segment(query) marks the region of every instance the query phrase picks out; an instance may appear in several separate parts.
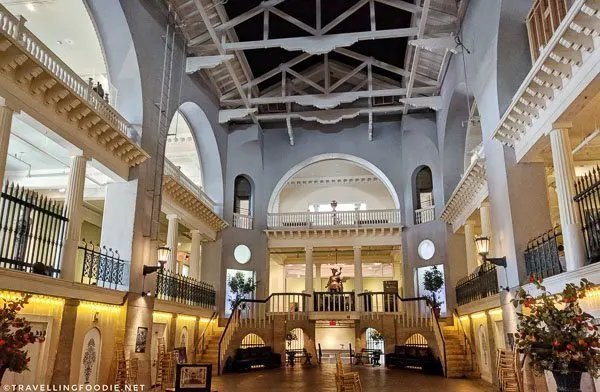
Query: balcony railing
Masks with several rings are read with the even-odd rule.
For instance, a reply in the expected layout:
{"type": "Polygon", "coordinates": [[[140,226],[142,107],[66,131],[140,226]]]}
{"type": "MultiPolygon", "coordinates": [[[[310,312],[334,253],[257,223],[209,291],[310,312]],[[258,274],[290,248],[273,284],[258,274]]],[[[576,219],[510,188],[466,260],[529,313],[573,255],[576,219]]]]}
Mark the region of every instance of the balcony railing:
{"type": "Polygon", "coordinates": [[[252,230],[253,228],[253,216],[243,214],[239,213],[234,213],[233,216],[233,227],[239,228],[241,229],[252,230]]]}
{"type": "Polygon", "coordinates": [[[414,211],[415,219],[415,224],[420,224],[430,222],[435,220],[435,206],[431,206],[424,208],[418,209],[414,211]]]}
{"type": "Polygon", "coordinates": [[[65,232],[68,220],[65,216],[61,205],[39,194],[21,187],[6,183],[1,194],[0,217],[0,267],[36,273],[57,278],[60,272],[60,261],[65,232]]]}
{"type": "Polygon", "coordinates": [[[456,287],[456,296],[458,305],[462,305],[497,294],[499,291],[496,268],[494,264],[485,263],[479,267],[479,269],[459,281],[456,287]]]}
{"type": "Polygon", "coordinates": [[[118,251],[114,251],[105,247],[94,246],[92,242],[86,244],[85,239],[78,249],[83,258],[83,266],[82,270],[81,283],[107,288],[126,291],[128,289],[130,264],[120,258],[118,251]]]}
{"type": "Polygon", "coordinates": [[[267,221],[268,229],[316,228],[334,228],[357,227],[399,227],[401,224],[401,214],[400,210],[390,209],[384,210],[364,210],[350,211],[328,212],[302,212],[276,213],[268,214],[267,221]]]}
{"type": "Polygon", "coordinates": [[[540,54],[566,15],[574,0],[536,0],[533,5],[527,17],[527,25],[532,62],[535,63],[540,54]]]}
{"type": "Polygon", "coordinates": [[[527,276],[536,275],[543,278],[549,277],[566,271],[563,257],[561,261],[561,254],[563,251],[563,240],[561,230],[559,226],[553,229],[530,241],[527,245],[524,255],[527,276]]]}
{"type": "Polygon", "coordinates": [[[350,312],[356,310],[354,292],[343,292],[339,293],[321,292],[314,292],[314,311],[319,312],[350,312]]]}
{"type": "Polygon", "coordinates": [[[164,300],[171,301],[187,305],[198,306],[206,308],[211,308],[215,306],[216,300],[216,294],[212,285],[175,273],[162,269],[158,271],[156,291],[156,298],[164,300]]]}
{"type": "Polygon", "coordinates": [[[574,199],[577,203],[587,252],[588,262],[592,263],[600,261],[600,167],[597,167],[577,180],[575,186],[577,194],[574,199]]]}
{"type": "Polygon", "coordinates": [[[170,176],[174,178],[197,197],[200,200],[210,208],[210,209],[219,214],[221,210],[222,205],[216,203],[196,184],[190,179],[181,171],[179,167],[175,166],[171,161],[165,158],[164,167],[164,174],[170,176]]]}

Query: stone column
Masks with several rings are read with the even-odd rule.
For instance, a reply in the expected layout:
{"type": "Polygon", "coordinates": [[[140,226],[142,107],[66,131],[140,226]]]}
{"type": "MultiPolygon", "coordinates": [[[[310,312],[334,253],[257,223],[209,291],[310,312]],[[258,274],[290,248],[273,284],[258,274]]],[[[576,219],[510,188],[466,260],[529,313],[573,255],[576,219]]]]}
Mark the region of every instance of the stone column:
{"type": "Polygon", "coordinates": [[[13,114],[14,112],[10,107],[6,106],[0,105],[0,180],[2,180],[2,184],[4,183],[5,169],[8,150],[11,132],[13,114]]]}
{"type": "Polygon", "coordinates": [[[360,312],[360,301],[358,295],[363,293],[363,280],[362,269],[361,250],[361,246],[353,246],[354,266],[354,283],[355,299],[358,306],[356,310],[360,312]]]}
{"type": "Polygon", "coordinates": [[[69,220],[67,227],[67,233],[63,245],[61,259],[61,278],[68,281],[74,281],[76,273],[76,256],[80,238],[82,219],[81,213],[83,198],[87,158],[82,155],[71,156],[71,165],[69,175],[65,201],[65,212],[66,216],[69,220]]]}
{"type": "Polygon", "coordinates": [[[190,277],[199,280],[201,279],[201,236],[199,230],[190,230],[191,238],[191,244],[190,261],[189,259],[190,267],[190,277]]]}
{"type": "Polygon", "coordinates": [[[60,325],[59,342],[53,369],[51,381],[51,385],[65,385],[70,384],[71,361],[77,316],[77,311],[80,301],[75,299],[66,299],[63,308],[61,321],[60,325]]]}
{"type": "Polygon", "coordinates": [[[572,150],[567,129],[553,129],[550,133],[551,146],[559,208],[560,220],[564,244],[566,264],[567,271],[574,270],[583,266],[586,261],[586,254],[576,206],[573,197],[575,196],[574,181],[575,174],[573,163],[572,150]]]}
{"type": "MultiPolygon", "coordinates": [[[[490,203],[486,201],[482,203],[479,209],[480,214],[481,228],[481,235],[487,237],[491,239],[493,234],[492,233],[491,211],[491,207],[490,203]]],[[[490,255],[494,255],[493,248],[493,241],[490,241],[490,247],[489,251],[490,255]]]]}
{"type": "MultiPolygon", "coordinates": [[[[305,250],[305,293],[313,295],[313,247],[306,247],[305,250]]],[[[312,310],[312,306],[313,302],[312,297],[308,300],[309,304],[309,310],[312,310]]]]}
{"type": "Polygon", "coordinates": [[[464,225],[464,230],[466,253],[466,257],[468,273],[471,273],[477,268],[478,264],[474,240],[474,221],[466,221],[464,225]]]}
{"type": "Polygon", "coordinates": [[[321,291],[322,289],[321,270],[320,265],[316,264],[314,281],[313,286],[313,290],[315,287],[317,291],[321,291]]]}
{"type": "Polygon", "coordinates": [[[177,258],[178,236],[178,232],[179,218],[175,213],[167,215],[168,222],[167,241],[167,245],[170,249],[170,254],[167,262],[165,267],[167,271],[177,272],[177,258]]]}

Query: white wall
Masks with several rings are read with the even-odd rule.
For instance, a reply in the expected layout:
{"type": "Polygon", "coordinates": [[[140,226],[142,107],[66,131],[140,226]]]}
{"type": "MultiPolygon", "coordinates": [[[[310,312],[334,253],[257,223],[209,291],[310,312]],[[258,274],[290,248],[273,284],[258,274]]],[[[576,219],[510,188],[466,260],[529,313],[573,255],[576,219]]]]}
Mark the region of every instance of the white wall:
{"type": "Polygon", "coordinates": [[[393,200],[384,184],[380,182],[366,184],[331,185],[319,186],[312,185],[304,186],[286,186],[280,194],[280,199],[279,212],[303,212],[308,210],[309,204],[320,203],[328,203],[334,199],[340,204],[365,202],[367,210],[382,209],[395,209],[393,200]]]}
{"type": "Polygon", "coordinates": [[[341,344],[344,344],[344,350],[349,349],[349,344],[355,344],[355,329],[352,327],[324,327],[320,328],[318,326],[315,330],[316,343],[321,344],[321,348],[325,350],[341,350],[341,344]]]}

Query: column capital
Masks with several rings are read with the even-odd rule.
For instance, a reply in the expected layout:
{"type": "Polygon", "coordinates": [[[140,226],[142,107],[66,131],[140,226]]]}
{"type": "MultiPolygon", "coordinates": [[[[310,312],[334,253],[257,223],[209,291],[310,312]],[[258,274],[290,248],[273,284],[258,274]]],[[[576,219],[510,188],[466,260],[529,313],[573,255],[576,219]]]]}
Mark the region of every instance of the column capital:
{"type": "Polygon", "coordinates": [[[353,248],[355,250],[360,250],[362,249],[362,245],[354,245],[353,248]]]}
{"type": "Polygon", "coordinates": [[[573,123],[570,121],[564,121],[562,122],[556,122],[552,124],[552,127],[550,131],[549,130],[550,134],[552,132],[563,130],[568,130],[573,128],[573,123]]]}
{"type": "Polygon", "coordinates": [[[312,252],[313,250],[313,246],[306,246],[305,249],[305,251],[309,251],[312,252]]]}
{"type": "Polygon", "coordinates": [[[482,208],[489,208],[491,207],[491,203],[489,201],[485,201],[481,203],[479,208],[481,209],[482,208]]]}
{"type": "Polygon", "coordinates": [[[167,214],[166,217],[168,220],[172,220],[179,219],[179,216],[176,214],[167,214]]]}
{"type": "Polygon", "coordinates": [[[193,230],[189,230],[189,233],[193,235],[199,235],[201,233],[200,230],[196,229],[191,229],[193,230]]]}
{"type": "Polygon", "coordinates": [[[475,225],[475,221],[473,220],[468,220],[466,221],[465,221],[463,226],[473,226],[475,225]]]}

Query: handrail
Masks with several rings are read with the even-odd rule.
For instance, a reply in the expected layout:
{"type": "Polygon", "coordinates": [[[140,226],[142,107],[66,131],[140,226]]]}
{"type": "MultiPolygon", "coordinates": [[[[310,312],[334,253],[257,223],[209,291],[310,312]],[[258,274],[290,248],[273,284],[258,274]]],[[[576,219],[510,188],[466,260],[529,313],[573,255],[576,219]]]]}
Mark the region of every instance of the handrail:
{"type": "Polygon", "coordinates": [[[476,371],[477,367],[476,353],[473,348],[474,346],[470,336],[467,334],[459,314],[456,308],[453,313],[453,316],[457,323],[458,330],[462,332],[465,342],[465,349],[470,353],[471,359],[471,367],[472,371],[476,371]]]}
{"type": "MultiPolygon", "coordinates": [[[[430,307],[430,311],[437,327],[437,331],[439,335],[439,339],[441,340],[442,344],[442,349],[439,354],[443,356],[443,367],[444,375],[447,376],[447,369],[446,348],[446,344],[445,340],[438,318],[430,304],[429,299],[428,302],[428,306],[430,307]]],[[[436,330],[434,328],[434,335],[436,330]]]]}
{"type": "Polygon", "coordinates": [[[215,311],[216,312],[213,312],[209,320],[200,336],[198,340],[198,344],[200,345],[200,355],[203,355],[204,351],[205,343],[205,336],[208,330],[208,329],[212,324],[215,319],[218,319],[218,315],[219,313],[215,311]]]}
{"type": "Polygon", "coordinates": [[[367,227],[374,226],[397,227],[401,226],[401,210],[397,209],[377,209],[373,210],[338,211],[316,212],[294,212],[272,213],[267,213],[267,228],[272,229],[314,228],[329,227],[367,227]]]}
{"type": "Polygon", "coordinates": [[[220,376],[221,372],[221,351],[223,341],[225,336],[228,331],[230,326],[233,319],[239,320],[239,313],[238,304],[240,303],[236,303],[232,312],[232,314],[229,318],[224,330],[220,337],[218,349],[218,373],[220,376]]]}

